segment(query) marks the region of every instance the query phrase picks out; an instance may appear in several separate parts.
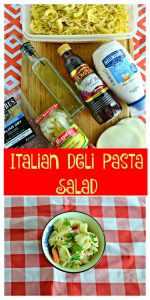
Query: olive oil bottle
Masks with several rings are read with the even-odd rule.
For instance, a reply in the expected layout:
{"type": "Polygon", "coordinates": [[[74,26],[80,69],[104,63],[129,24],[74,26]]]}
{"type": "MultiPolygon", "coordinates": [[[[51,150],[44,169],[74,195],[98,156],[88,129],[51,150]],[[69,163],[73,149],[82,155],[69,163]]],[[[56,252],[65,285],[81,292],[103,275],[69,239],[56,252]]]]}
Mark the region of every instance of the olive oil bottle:
{"type": "Polygon", "coordinates": [[[28,57],[31,62],[32,66],[32,70],[33,72],[40,81],[46,88],[56,101],[65,111],[70,118],[72,118],[85,108],[85,107],[80,98],[66,81],[57,70],[53,64],[46,58],[38,55],[33,47],[30,42],[25,42],[25,43],[16,36],[14,36],[19,42],[21,45],[20,50],[28,57]]]}

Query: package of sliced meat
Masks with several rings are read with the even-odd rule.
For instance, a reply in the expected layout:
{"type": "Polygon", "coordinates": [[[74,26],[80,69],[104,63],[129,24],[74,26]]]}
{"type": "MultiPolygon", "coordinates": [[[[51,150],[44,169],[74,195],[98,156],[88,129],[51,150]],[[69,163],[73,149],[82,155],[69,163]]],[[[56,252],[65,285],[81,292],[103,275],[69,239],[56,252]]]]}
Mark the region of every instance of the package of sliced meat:
{"type": "Polygon", "coordinates": [[[35,123],[37,116],[35,112],[27,99],[20,88],[15,88],[13,91],[5,93],[4,112],[4,147],[7,148],[47,148],[51,147],[50,144],[46,139],[40,129],[35,123]]]}

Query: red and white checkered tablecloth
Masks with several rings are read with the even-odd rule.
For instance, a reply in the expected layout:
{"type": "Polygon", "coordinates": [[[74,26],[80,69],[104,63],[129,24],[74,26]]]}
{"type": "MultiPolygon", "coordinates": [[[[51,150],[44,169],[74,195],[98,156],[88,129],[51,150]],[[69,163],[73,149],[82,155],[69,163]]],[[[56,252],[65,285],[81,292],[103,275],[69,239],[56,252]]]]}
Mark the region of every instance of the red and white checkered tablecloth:
{"type": "MultiPolygon", "coordinates": [[[[100,197],[96,198],[80,197],[73,198],[65,197],[16,197],[5,197],[5,295],[85,295],[145,295],[145,225],[144,221],[145,215],[145,198],[131,197],[126,198],[118,197],[100,197]],[[78,274],[66,274],[55,269],[51,266],[42,253],[41,244],[41,238],[43,229],[51,217],[59,213],[68,210],[76,210],[88,213],[97,219],[103,228],[106,236],[106,250],[102,259],[96,267],[84,273],[78,274]]],[[[12,33],[22,37],[22,28],[20,20],[20,5],[15,5],[7,4],[5,7],[5,25],[4,29],[5,45],[5,88],[10,91],[20,84],[21,78],[21,66],[22,62],[18,44],[12,37],[12,33]]],[[[134,58],[140,69],[144,81],[145,81],[146,43],[145,30],[146,32],[145,21],[146,6],[141,3],[138,7],[138,16],[137,33],[134,39],[134,58]]]]}
{"type": "Polygon", "coordinates": [[[67,295],[71,296],[102,295],[145,295],[145,198],[141,197],[130,197],[126,198],[122,197],[5,197],[5,295],[31,295],[67,295]],[[69,210],[78,210],[89,214],[95,218],[101,225],[104,230],[106,238],[106,249],[103,257],[95,267],[84,273],[72,274],[68,274],[60,271],[52,267],[42,253],[41,242],[42,233],[45,226],[51,217],[57,214],[69,210]]]}

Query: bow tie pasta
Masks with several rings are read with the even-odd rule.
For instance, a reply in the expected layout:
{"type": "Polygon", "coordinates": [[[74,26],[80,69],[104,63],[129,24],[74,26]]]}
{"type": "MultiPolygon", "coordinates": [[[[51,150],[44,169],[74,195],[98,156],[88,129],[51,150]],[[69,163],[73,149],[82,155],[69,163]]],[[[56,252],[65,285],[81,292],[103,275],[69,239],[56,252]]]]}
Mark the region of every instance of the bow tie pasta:
{"type": "Polygon", "coordinates": [[[98,34],[123,33],[128,31],[128,14],[126,5],[122,4],[102,4],[98,5],[92,4],[85,4],[55,5],[57,4],[44,5],[37,4],[31,6],[31,15],[32,17],[30,25],[31,32],[36,34],[55,35],[71,35],[94,34],[98,34]]]}
{"type": "Polygon", "coordinates": [[[55,263],[58,263],[63,266],[76,269],[83,265],[87,264],[91,259],[94,254],[98,251],[99,242],[97,236],[93,233],[88,230],[88,224],[84,223],[79,220],[59,219],[54,225],[54,229],[49,238],[49,243],[51,250],[52,256],[55,263]]]}

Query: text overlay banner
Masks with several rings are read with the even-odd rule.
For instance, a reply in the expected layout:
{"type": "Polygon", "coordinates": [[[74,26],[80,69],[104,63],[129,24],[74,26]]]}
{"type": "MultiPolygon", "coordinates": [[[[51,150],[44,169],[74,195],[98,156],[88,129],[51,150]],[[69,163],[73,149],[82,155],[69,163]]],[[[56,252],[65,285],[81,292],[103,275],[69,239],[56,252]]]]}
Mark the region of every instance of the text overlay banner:
{"type": "Polygon", "coordinates": [[[12,196],[43,195],[69,195],[67,196],[82,195],[108,195],[119,195],[135,195],[139,196],[143,195],[147,195],[147,149],[4,149],[4,194],[12,196]]]}

